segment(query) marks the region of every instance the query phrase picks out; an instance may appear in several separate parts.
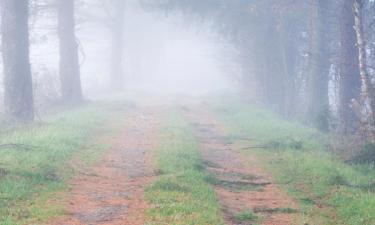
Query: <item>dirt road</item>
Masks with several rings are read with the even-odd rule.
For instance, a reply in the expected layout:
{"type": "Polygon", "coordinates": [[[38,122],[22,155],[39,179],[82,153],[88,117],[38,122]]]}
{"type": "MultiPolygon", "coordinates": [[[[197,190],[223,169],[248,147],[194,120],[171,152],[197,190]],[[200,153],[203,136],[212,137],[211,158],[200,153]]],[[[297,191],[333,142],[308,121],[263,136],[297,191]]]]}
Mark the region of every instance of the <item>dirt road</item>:
{"type": "Polygon", "coordinates": [[[249,225],[253,224],[276,225],[291,225],[295,219],[298,205],[281,190],[271,177],[260,167],[255,157],[246,157],[239,151],[242,147],[250,145],[248,137],[236,138],[229,138],[229,135],[224,126],[218,122],[210,112],[197,109],[193,109],[188,115],[200,144],[200,148],[202,156],[205,162],[206,169],[213,175],[215,188],[217,196],[223,211],[226,222],[230,225],[249,225]],[[253,216],[250,212],[254,212],[253,216]]]}
{"type": "MultiPolygon", "coordinates": [[[[155,179],[153,164],[153,151],[156,147],[157,141],[157,129],[159,125],[158,119],[160,115],[152,108],[136,109],[132,114],[128,115],[121,133],[111,141],[112,147],[99,163],[87,169],[71,181],[71,189],[68,193],[66,215],[51,222],[48,225],[141,225],[146,224],[146,212],[148,205],[143,192],[155,179]]],[[[184,113],[191,124],[198,141],[206,169],[213,177],[212,185],[214,186],[226,223],[230,225],[248,225],[252,224],[277,225],[291,225],[296,215],[297,204],[283,192],[268,174],[258,166],[256,158],[246,157],[238,150],[241,146],[233,142],[223,125],[216,120],[212,113],[197,109],[191,109],[184,113]],[[254,212],[255,218],[248,218],[253,215],[244,214],[242,220],[237,216],[248,211],[254,212]]],[[[246,145],[247,139],[242,138],[237,140],[246,145]]]]}
{"type": "Polygon", "coordinates": [[[99,163],[87,169],[71,181],[71,188],[68,199],[68,206],[64,217],[56,219],[49,224],[53,225],[140,225],[145,223],[145,211],[148,207],[144,197],[144,188],[153,181],[152,152],[156,143],[155,135],[158,124],[156,113],[154,109],[145,108],[128,115],[120,134],[112,140],[110,140],[112,146],[110,150],[99,163]]]}

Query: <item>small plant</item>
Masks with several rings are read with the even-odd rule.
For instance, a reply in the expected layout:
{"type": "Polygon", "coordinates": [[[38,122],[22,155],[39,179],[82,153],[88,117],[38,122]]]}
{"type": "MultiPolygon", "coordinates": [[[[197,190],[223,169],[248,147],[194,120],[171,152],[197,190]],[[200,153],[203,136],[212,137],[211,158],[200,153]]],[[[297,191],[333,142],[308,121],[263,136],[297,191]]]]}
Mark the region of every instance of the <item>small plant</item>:
{"type": "Polygon", "coordinates": [[[276,210],[280,213],[289,214],[297,213],[299,211],[293,208],[287,207],[285,208],[280,208],[276,210]]]}
{"type": "Polygon", "coordinates": [[[375,164],[375,144],[371,143],[367,143],[362,147],[361,151],[350,160],[350,162],[355,163],[366,164],[375,164]]]}
{"type": "Polygon", "coordinates": [[[336,186],[344,185],[348,185],[349,183],[346,179],[346,178],[341,175],[337,174],[333,174],[335,175],[331,175],[328,179],[328,183],[331,185],[336,186]]]}
{"type": "Polygon", "coordinates": [[[246,210],[241,212],[236,215],[235,214],[235,218],[236,222],[240,223],[247,222],[255,222],[259,220],[259,216],[256,215],[253,211],[249,210],[246,210]]]}
{"type": "Polygon", "coordinates": [[[9,172],[7,169],[0,168],[0,178],[7,176],[9,172]]]}
{"type": "Polygon", "coordinates": [[[292,138],[293,139],[279,140],[271,140],[265,144],[265,147],[272,150],[284,150],[289,149],[298,150],[302,150],[304,147],[304,142],[301,140],[296,140],[292,138]]]}
{"type": "Polygon", "coordinates": [[[190,192],[190,188],[186,186],[179,183],[178,182],[178,181],[170,179],[163,179],[161,180],[156,182],[153,186],[153,188],[160,190],[166,191],[185,192],[190,192]]]}
{"type": "Polygon", "coordinates": [[[301,198],[300,200],[302,204],[309,205],[315,205],[315,201],[313,199],[309,198],[301,198]]]}
{"type": "Polygon", "coordinates": [[[205,177],[204,178],[205,181],[210,184],[214,185],[218,185],[220,182],[220,180],[214,175],[210,173],[207,173],[205,177]]]}
{"type": "Polygon", "coordinates": [[[293,208],[288,207],[284,208],[273,208],[261,207],[257,207],[259,208],[255,208],[254,211],[256,213],[267,213],[272,214],[276,213],[287,214],[291,214],[296,213],[299,211],[293,208]]]}
{"type": "Polygon", "coordinates": [[[299,150],[303,149],[304,145],[303,141],[299,140],[292,139],[288,142],[290,143],[288,144],[290,148],[295,150],[299,150]]]}

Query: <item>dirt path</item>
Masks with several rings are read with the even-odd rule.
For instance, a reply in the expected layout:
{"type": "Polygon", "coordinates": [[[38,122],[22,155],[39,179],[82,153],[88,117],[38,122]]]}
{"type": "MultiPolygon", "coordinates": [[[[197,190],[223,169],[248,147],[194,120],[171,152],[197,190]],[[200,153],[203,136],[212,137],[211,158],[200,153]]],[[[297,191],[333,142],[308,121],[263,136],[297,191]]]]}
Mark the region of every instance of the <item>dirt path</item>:
{"type": "Polygon", "coordinates": [[[238,151],[239,148],[237,144],[231,143],[223,126],[208,112],[194,109],[188,113],[188,117],[194,128],[196,136],[199,140],[201,152],[207,169],[214,177],[215,189],[227,224],[234,225],[248,225],[252,224],[277,225],[292,225],[296,216],[295,209],[299,206],[289,197],[273,182],[272,178],[257,165],[255,158],[246,157],[238,151]],[[247,210],[251,210],[262,218],[260,222],[246,218],[242,221],[235,217],[239,213],[247,210]]]}
{"type": "Polygon", "coordinates": [[[154,109],[143,108],[127,116],[123,129],[120,135],[112,140],[112,145],[111,149],[103,158],[100,162],[84,171],[71,182],[72,188],[68,200],[66,212],[65,216],[48,224],[52,225],[143,225],[145,220],[144,215],[148,206],[144,198],[144,188],[153,181],[152,152],[156,142],[155,138],[156,128],[158,124],[157,117],[154,109]]]}

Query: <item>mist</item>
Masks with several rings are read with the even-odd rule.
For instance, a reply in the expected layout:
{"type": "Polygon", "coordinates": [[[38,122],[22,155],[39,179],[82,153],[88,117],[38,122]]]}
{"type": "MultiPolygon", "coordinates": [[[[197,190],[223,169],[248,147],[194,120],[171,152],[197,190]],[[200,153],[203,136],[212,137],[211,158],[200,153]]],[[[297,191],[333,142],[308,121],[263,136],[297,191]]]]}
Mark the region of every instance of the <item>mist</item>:
{"type": "Polygon", "coordinates": [[[127,225],[186,224],[209,225],[265,224],[288,225],[296,224],[353,225],[375,224],[375,82],[375,2],[371,0],[69,0],[0,0],[0,225],[36,224],[59,225],[127,225]]]}

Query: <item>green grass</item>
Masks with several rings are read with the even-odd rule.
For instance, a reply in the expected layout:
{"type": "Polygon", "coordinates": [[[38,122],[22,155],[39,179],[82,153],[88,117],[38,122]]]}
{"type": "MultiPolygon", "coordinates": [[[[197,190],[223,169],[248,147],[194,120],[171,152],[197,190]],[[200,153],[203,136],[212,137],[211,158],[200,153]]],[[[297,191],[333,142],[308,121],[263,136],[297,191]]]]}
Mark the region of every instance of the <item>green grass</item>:
{"type": "Polygon", "coordinates": [[[253,212],[250,210],[245,210],[235,215],[235,219],[237,223],[241,223],[248,222],[246,223],[252,222],[256,222],[260,220],[259,216],[258,216],[253,212]]]}
{"type": "Polygon", "coordinates": [[[75,157],[85,165],[98,159],[107,146],[93,139],[108,133],[117,126],[110,118],[120,118],[125,109],[120,103],[91,103],[81,107],[56,114],[47,118],[45,122],[5,132],[0,135],[0,144],[18,144],[4,148],[0,148],[0,169],[4,172],[0,174],[0,224],[4,225],[25,224],[39,224],[51,217],[61,213],[61,208],[52,205],[46,206],[48,200],[57,192],[66,187],[66,180],[74,173],[74,169],[69,162],[75,157]]]}
{"type": "Polygon", "coordinates": [[[145,191],[148,200],[152,206],[148,213],[148,225],[166,224],[171,225],[217,225],[224,224],[217,200],[214,191],[206,181],[206,174],[204,172],[196,141],[193,136],[191,128],[177,112],[172,111],[168,116],[165,126],[160,132],[160,146],[155,154],[157,170],[161,177],[145,191]]]}
{"type": "Polygon", "coordinates": [[[211,173],[207,175],[205,179],[208,183],[214,185],[219,186],[232,192],[254,191],[263,191],[264,186],[263,184],[251,183],[236,181],[231,181],[219,179],[218,177],[211,173]]]}
{"type": "Polygon", "coordinates": [[[331,224],[350,225],[370,225],[375,224],[375,171],[372,165],[350,165],[343,162],[326,148],[329,137],[309,128],[298,124],[285,121],[266,111],[237,101],[233,103],[226,102],[214,103],[212,106],[218,117],[231,129],[233,141],[238,142],[238,137],[251,137],[251,145],[259,145],[267,148],[253,149],[239,147],[244,149],[244,154],[257,155],[262,165],[273,174],[284,187],[288,190],[291,195],[300,200],[302,208],[301,214],[304,221],[309,224],[322,224],[327,225],[331,224]]]}

